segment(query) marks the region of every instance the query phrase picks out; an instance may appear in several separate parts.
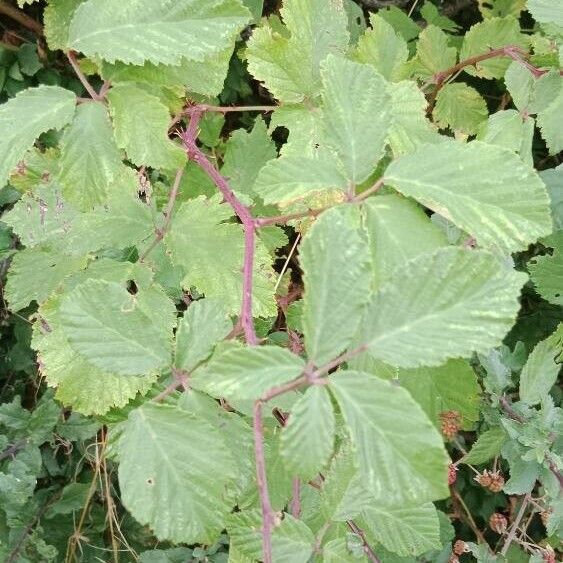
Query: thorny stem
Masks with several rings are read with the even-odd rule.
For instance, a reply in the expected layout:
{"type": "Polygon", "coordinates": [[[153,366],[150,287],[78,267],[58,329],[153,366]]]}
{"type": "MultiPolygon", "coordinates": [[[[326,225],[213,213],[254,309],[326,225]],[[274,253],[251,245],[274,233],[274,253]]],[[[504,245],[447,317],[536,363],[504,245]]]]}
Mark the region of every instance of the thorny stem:
{"type": "Polygon", "coordinates": [[[270,502],[267,481],[265,460],[264,445],[263,423],[262,418],[262,402],[259,400],[254,403],[254,418],[253,422],[254,442],[257,484],[260,498],[262,513],[262,541],[263,563],[272,563],[272,551],[271,538],[274,521],[274,513],[270,502]]]}
{"type": "Polygon", "coordinates": [[[170,226],[174,205],[177,197],[179,188],[185,170],[183,166],[177,171],[167,204],[164,214],[165,219],[163,225],[155,230],[155,238],[149,247],[144,252],[139,259],[139,262],[144,262],[148,255],[163,239],[170,226]]]}
{"type": "Polygon", "coordinates": [[[97,93],[88,80],[80,68],[74,51],[68,51],[67,57],[75,73],[82,84],[92,99],[96,101],[100,101],[104,97],[97,93]]]}
{"type": "Polygon", "coordinates": [[[38,35],[43,35],[43,28],[41,24],[30,17],[22,11],[15,7],[5,2],[0,2],[0,14],[4,14],[28,29],[32,31],[38,35]]]}
{"type": "Polygon", "coordinates": [[[364,552],[368,558],[372,563],[382,563],[378,557],[372,549],[369,544],[365,536],[364,531],[360,528],[351,520],[347,520],[346,522],[349,528],[357,535],[361,538],[363,545],[364,552]]]}
{"type": "Polygon", "coordinates": [[[527,493],[523,499],[522,504],[518,513],[511,527],[501,551],[501,555],[505,556],[511,544],[515,537],[518,528],[523,518],[530,499],[530,493],[527,493]]]}

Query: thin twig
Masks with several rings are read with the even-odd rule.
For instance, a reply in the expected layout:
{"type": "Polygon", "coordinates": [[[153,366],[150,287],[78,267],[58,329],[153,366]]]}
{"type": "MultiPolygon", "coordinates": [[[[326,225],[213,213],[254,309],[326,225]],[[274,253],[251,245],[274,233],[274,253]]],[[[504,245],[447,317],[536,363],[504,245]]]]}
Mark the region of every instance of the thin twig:
{"type": "Polygon", "coordinates": [[[43,28],[41,24],[17,8],[5,2],[0,2],[0,14],[4,14],[28,29],[39,35],[43,35],[43,28]]]}
{"type": "Polygon", "coordinates": [[[256,474],[262,514],[262,541],[263,563],[273,563],[271,537],[274,524],[274,513],[270,501],[268,489],[265,460],[262,412],[262,401],[259,400],[254,403],[254,412],[253,427],[255,456],[256,474]]]}
{"type": "Polygon", "coordinates": [[[185,109],[184,113],[189,115],[196,111],[207,112],[207,111],[220,113],[239,112],[270,112],[276,110],[280,106],[272,105],[240,106],[216,106],[204,104],[199,104],[197,105],[191,106],[185,109]]]}
{"type": "Polygon", "coordinates": [[[371,195],[379,190],[384,184],[384,178],[380,178],[375,184],[363,192],[355,196],[353,199],[354,202],[360,202],[364,200],[371,195]]]}
{"type": "Polygon", "coordinates": [[[93,100],[99,101],[102,99],[92,86],[80,68],[74,51],[70,51],[67,53],[67,57],[75,73],[82,84],[86,90],[93,100]]]}
{"type": "Polygon", "coordinates": [[[259,217],[255,219],[255,224],[257,228],[260,228],[272,225],[280,225],[285,224],[292,220],[308,217],[316,217],[329,207],[323,207],[316,209],[311,209],[306,211],[293,213],[285,215],[270,217],[259,217]]]}
{"type": "Polygon", "coordinates": [[[487,543],[482,532],[478,528],[468,508],[460,494],[452,486],[450,489],[453,497],[457,500],[462,507],[464,511],[466,516],[467,522],[475,535],[479,543],[483,544],[490,548],[487,543]]]}
{"type": "Polygon", "coordinates": [[[258,340],[255,330],[252,314],[252,294],[254,265],[255,235],[256,226],[249,209],[238,199],[227,181],[196,144],[196,133],[202,111],[201,109],[192,113],[188,129],[180,135],[185,147],[188,158],[200,166],[213,181],[222,194],[224,199],[231,207],[242,223],[244,234],[243,285],[240,320],[248,345],[258,345],[258,340]]]}
{"type": "Polygon", "coordinates": [[[516,532],[523,518],[530,499],[530,493],[527,493],[523,499],[522,504],[518,513],[511,527],[501,551],[501,555],[505,556],[516,534],[516,532]]]}
{"type": "Polygon", "coordinates": [[[155,228],[155,238],[149,247],[144,252],[139,259],[139,262],[144,262],[150,252],[162,241],[170,226],[174,205],[177,198],[179,188],[184,172],[185,168],[181,167],[176,173],[173,185],[169,195],[168,201],[164,213],[165,220],[161,228],[155,228]]]}
{"type": "Polygon", "coordinates": [[[364,552],[368,558],[372,563],[382,563],[378,557],[370,546],[365,536],[364,531],[360,528],[351,520],[347,520],[346,522],[349,528],[357,535],[361,538],[363,544],[364,552]]]}

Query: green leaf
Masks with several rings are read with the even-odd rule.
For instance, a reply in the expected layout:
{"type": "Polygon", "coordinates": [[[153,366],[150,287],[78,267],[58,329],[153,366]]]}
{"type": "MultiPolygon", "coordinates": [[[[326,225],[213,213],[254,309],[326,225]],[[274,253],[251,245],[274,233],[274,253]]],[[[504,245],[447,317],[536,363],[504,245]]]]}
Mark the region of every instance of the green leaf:
{"type": "Polygon", "coordinates": [[[285,349],[274,346],[259,346],[261,347],[231,348],[215,354],[203,370],[199,370],[194,374],[193,381],[194,386],[215,397],[236,401],[255,400],[262,396],[264,392],[271,388],[288,382],[298,377],[302,372],[305,366],[303,360],[285,349]]]}
{"type": "Polygon", "coordinates": [[[454,33],[460,29],[460,26],[456,24],[453,20],[441,14],[438,8],[428,0],[426,0],[420,10],[420,14],[426,21],[428,23],[436,26],[443,30],[454,33]]]}
{"type": "Polygon", "coordinates": [[[494,457],[500,454],[502,446],[507,439],[506,431],[500,426],[496,426],[480,434],[467,455],[463,459],[464,462],[475,465],[485,463],[494,457]]]}
{"type": "Polygon", "coordinates": [[[464,144],[451,140],[437,145],[426,146],[411,154],[405,155],[390,164],[385,173],[385,181],[405,195],[412,197],[449,220],[473,236],[479,244],[485,247],[497,248],[506,253],[526,249],[529,244],[550,233],[552,227],[547,192],[543,183],[535,171],[523,163],[517,155],[500,147],[476,141],[464,144]],[[512,196],[518,192],[518,199],[512,196]]]}
{"type": "Polygon", "coordinates": [[[419,255],[448,245],[445,234],[428,218],[421,207],[411,200],[392,194],[368,198],[364,204],[365,216],[364,225],[367,232],[372,259],[374,288],[378,288],[385,280],[389,278],[396,267],[419,255]],[[404,229],[407,224],[409,229],[404,229]]]}
{"type": "Polygon", "coordinates": [[[358,561],[352,554],[348,548],[346,538],[337,538],[329,541],[322,546],[322,561],[325,563],[354,563],[358,561]]]}
{"type": "Polygon", "coordinates": [[[520,384],[519,391],[521,400],[531,405],[534,405],[541,402],[543,398],[547,395],[554,384],[560,371],[563,360],[563,324],[560,324],[557,330],[547,338],[540,342],[536,346],[530,354],[522,370],[520,377],[520,384]]]}
{"type": "Polygon", "coordinates": [[[304,274],[303,332],[305,336],[305,346],[310,360],[319,366],[334,358],[349,345],[358,327],[362,312],[369,298],[370,281],[369,270],[369,257],[367,245],[360,233],[360,213],[357,208],[341,206],[328,210],[321,215],[304,238],[300,248],[300,264],[304,274]],[[336,296],[346,294],[346,299],[338,299],[336,296]]]}
{"type": "Polygon", "coordinates": [[[540,176],[546,185],[550,196],[552,212],[554,224],[554,231],[563,230],[563,165],[559,165],[558,167],[542,171],[540,176]]]}
{"type": "Polygon", "coordinates": [[[234,476],[233,461],[218,431],[208,423],[177,407],[147,403],[131,412],[119,440],[119,483],[123,504],[142,525],[149,525],[160,540],[169,540],[176,543],[197,543],[213,544],[225,525],[225,519],[231,507],[224,497],[224,488],[234,476]]]}
{"type": "Polygon", "coordinates": [[[456,48],[449,45],[448,35],[434,25],[428,25],[420,34],[417,44],[416,57],[409,62],[414,74],[422,78],[430,78],[434,75],[447,69],[456,64],[457,60],[457,53],[456,48]]]}
{"type": "Polygon", "coordinates": [[[436,104],[433,111],[433,115],[436,122],[443,128],[448,127],[454,131],[458,131],[466,135],[474,135],[483,121],[487,119],[488,115],[487,106],[485,100],[474,88],[470,87],[463,83],[450,83],[441,88],[436,99],[436,104]]]}
{"type": "Polygon", "coordinates": [[[518,298],[527,276],[508,267],[493,255],[485,251],[456,248],[442,248],[432,254],[421,255],[398,268],[374,297],[365,315],[358,341],[367,344],[371,355],[392,365],[400,367],[410,367],[439,365],[449,358],[469,356],[473,352],[485,352],[499,344],[514,322],[519,306],[518,298]]]}
{"type": "Polygon", "coordinates": [[[132,295],[121,285],[100,280],[90,280],[81,284],[62,299],[60,312],[62,325],[72,347],[85,357],[87,361],[104,370],[110,370],[126,375],[142,375],[165,368],[171,363],[172,329],[175,323],[175,310],[172,302],[159,291],[146,292],[140,289],[136,295],[132,295]]]}
{"type": "MultiPolygon", "coordinates": [[[[216,199],[212,200],[202,197],[184,202],[174,213],[170,228],[165,237],[164,241],[174,264],[181,267],[184,272],[183,288],[194,287],[206,296],[218,299],[226,306],[230,313],[239,313],[242,295],[242,276],[241,269],[244,251],[244,237],[241,225],[229,222],[232,216],[232,209],[227,205],[219,205],[216,199]]],[[[275,275],[271,267],[272,258],[262,243],[258,241],[255,250],[255,269],[253,283],[253,316],[271,317],[278,313],[274,298],[275,275]]]]}
{"type": "Polygon", "coordinates": [[[154,383],[157,375],[153,374],[142,377],[124,377],[112,371],[102,370],[89,363],[71,347],[66,336],[61,327],[58,312],[60,296],[44,304],[39,310],[42,320],[34,325],[32,347],[37,351],[41,373],[45,378],[49,386],[56,387],[56,398],[66,406],[72,406],[73,410],[85,414],[104,414],[112,407],[123,407],[138,393],[146,393],[154,383]]]}
{"type": "Polygon", "coordinates": [[[4,185],[10,173],[33,144],[38,136],[51,129],[60,129],[70,122],[74,115],[76,99],[74,92],[55,86],[40,86],[35,88],[29,88],[20,92],[13,98],[3,104],[0,109],[0,129],[2,133],[0,144],[0,186],[4,185]]]}
{"type": "MultiPolygon", "coordinates": [[[[274,528],[272,536],[272,560],[278,563],[307,563],[313,552],[314,536],[305,523],[292,517],[288,514],[284,514],[281,523],[274,528]]],[[[237,551],[255,561],[262,558],[262,552],[261,517],[258,511],[245,511],[232,514],[228,520],[227,529],[231,540],[231,544],[237,551]]]]}
{"type": "Polygon", "coordinates": [[[205,55],[222,51],[250,20],[250,12],[237,0],[221,0],[211,3],[195,0],[179,0],[173,4],[159,4],[146,0],[133,0],[125,4],[116,5],[112,0],[88,0],[76,10],[69,31],[69,47],[90,57],[99,57],[110,62],[119,61],[141,65],[146,61],[176,65],[181,63],[182,58],[201,62],[205,55]]]}
{"type": "Polygon", "coordinates": [[[277,100],[285,103],[300,102],[305,98],[314,98],[320,93],[320,63],[330,54],[343,54],[348,46],[349,36],[347,29],[348,19],[341,0],[328,3],[324,0],[285,0],[280,12],[289,34],[283,36],[268,26],[257,28],[248,43],[247,54],[249,70],[256,79],[263,82],[277,100]]]}
{"type": "Polygon", "coordinates": [[[415,82],[406,80],[396,83],[390,84],[392,121],[388,135],[388,141],[395,156],[414,151],[419,146],[428,143],[438,143],[444,141],[445,137],[440,136],[438,132],[426,117],[427,101],[415,82]]]}
{"type": "Polygon", "coordinates": [[[125,149],[130,160],[138,166],[145,165],[157,168],[173,169],[182,166],[185,162],[186,158],[183,150],[168,138],[168,130],[171,120],[168,110],[158,97],[151,94],[132,83],[122,83],[112,87],[108,94],[108,98],[115,131],[115,138],[119,147],[125,149]]]}
{"type": "Polygon", "coordinates": [[[371,27],[360,38],[352,56],[359,62],[372,65],[384,78],[390,81],[400,80],[404,75],[404,65],[408,58],[408,50],[406,41],[393,28],[384,18],[377,14],[371,14],[370,19],[371,27]]]}
{"type": "Polygon", "coordinates": [[[69,43],[69,28],[74,15],[77,9],[85,0],[50,0],[44,11],[44,18],[45,36],[50,49],[53,50],[59,49],[66,50],[69,43]]]}
{"type": "Polygon", "coordinates": [[[440,435],[418,405],[405,390],[390,383],[361,372],[342,371],[331,377],[330,388],[337,400],[356,447],[362,481],[376,502],[382,506],[394,506],[404,504],[419,504],[432,500],[446,497],[448,493],[446,481],[446,468],[448,460],[440,435]],[[397,417],[398,412],[408,413],[408,416],[397,417]]]}
{"type": "Polygon", "coordinates": [[[324,387],[319,385],[313,385],[305,393],[293,406],[288,423],[282,432],[280,446],[280,450],[288,471],[301,477],[305,480],[312,479],[323,469],[333,451],[335,430],[335,420],[330,396],[324,387]]]}
{"type": "Polygon", "coordinates": [[[479,9],[483,17],[484,18],[501,17],[512,16],[519,17],[522,10],[524,10],[526,4],[526,0],[478,0],[479,5],[479,9]]]}
{"type": "MultiPolygon", "coordinates": [[[[503,18],[491,18],[475,24],[465,35],[460,53],[460,59],[463,60],[486,53],[490,50],[507,46],[517,46],[523,49],[527,47],[527,41],[525,37],[520,31],[519,21],[514,17],[510,16],[503,18]]],[[[471,75],[489,79],[502,79],[512,60],[506,57],[495,57],[479,62],[475,65],[465,66],[464,71],[471,75]]]]}
{"type": "Polygon", "coordinates": [[[48,298],[51,293],[57,289],[66,277],[86,266],[87,262],[87,257],[70,257],[42,248],[30,248],[19,251],[14,257],[9,271],[4,295],[12,311],[17,311],[25,307],[35,300],[39,305],[48,298]]]}
{"type": "Polygon", "coordinates": [[[528,269],[536,289],[541,296],[548,301],[556,305],[563,305],[563,234],[560,230],[558,233],[546,241],[546,245],[553,248],[553,254],[533,257],[528,263],[528,269]]]}
{"type": "Polygon", "coordinates": [[[558,5],[548,0],[527,0],[527,8],[534,18],[534,19],[540,23],[549,24],[554,24],[563,28],[563,15],[558,5]]]}
{"type": "Polygon", "coordinates": [[[326,141],[330,147],[338,156],[346,172],[348,180],[354,184],[362,183],[369,176],[383,155],[387,133],[391,120],[389,112],[390,98],[387,92],[386,81],[371,66],[353,62],[343,58],[330,55],[322,66],[324,128],[326,141]]]}
{"type": "Polygon", "coordinates": [[[479,419],[480,394],[481,390],[475,373],[468,362],[464,360],[451,360],[442,366],[431,368],[420,368],[408,370],[400,370],[399,379],[402,386],[408,390],[415,401],[419,404],[437,428],[440,424],[440,412],[452,410],[457,411],[461,416],[461,427],[465,430],[472,430],[479,419]]]}
{"type": "Polygon", "coordinates": [[[367,526],[367,530],[388,550],[401,556],[418,555],[433,549],[440,549],[441,545],[439,532],[440,527],[436,509],[432,503],[428,503],[418,506],[390,506],[383,506],[373,503],[368,509],[364,509],[362,516],[367,526]]]}
{"type": "Polygon", "coordinates": [[[250,132],[240,129],[233,132],[226,144],[221,172],[229,181],[231,187],[238,195],[243,194],[252,197],[254,193],[254,185],[260,169],[269,161],[277,156],[275,145],[267,132],[267,128],[263,119],[257,118],[253,128],[250,132]]]}
{"type": "Polygon", "coordinates": [[[107,111],[103,104],[98,102],[81,104],[77,109],[74,121],[66,131],[61,142],[61,167],[59,178],[64,198],[80,210],[87,210],[105,201],[107,197],[109,188],[120,172],[122,166],[120,153],[114,140],[112,129],[107,111]]]}
{"type": "Polygon", "coordinates": [[[548,147],[550,155],[555,155],[563,150],[563,78],[559,77],[559,82],[560,85],[558,93],[554,98],[550,100],[548,104],[538,112],[537,122],[543,137],[548,147]]]}
{"type": "Polygon", "coordinates": [[[175,350],[175,367],[190,372],[201,362],[210,356],[216,344],[227,336],[231,331],[233,326],[226,309],[221,303],[208,299],[203,299],[192,303],[180,321],[176,333],[175,350]]]}

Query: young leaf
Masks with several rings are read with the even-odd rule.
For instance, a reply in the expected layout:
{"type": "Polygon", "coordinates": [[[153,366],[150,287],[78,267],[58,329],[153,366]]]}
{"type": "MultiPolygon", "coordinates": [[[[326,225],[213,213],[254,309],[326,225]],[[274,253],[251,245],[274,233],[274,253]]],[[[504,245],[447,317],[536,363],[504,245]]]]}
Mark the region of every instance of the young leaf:
{"type": "Polygon", "coordinates": [[[304,238],[300,248],[300,263],[304,273],[304,283],[305,289],[303,315],[303,330],[305,337],[305,346],[310,360],[319,366],[334,358],[349,345],[357,329],[363,309],[368,300],[370,291],[369,256],[366,242],[360,234],[360,214],[357,208],[341,206],[331,209],[322,214],[304,238]],[[347,296],[346,300],[336,298],[344,292],[347,296]]]}
{"type": "Polygon", "coordinates": [[[488,115],[487,106],[483,97],[473,88],[461,83],[451,83],[446,85],[439,91],[433,113],[435,121],[443,128],[448,127],[454,131],[457,131],[466,135],[472,135],[477,132],[482,122],[487,119],[488,115]]]}
{"type": "Polygon", "coordinates": [[[76,97],[73,92],[56,86],[42,86],[34,88],[29,88],[20,92],[13,98],[3,104],[0,109],[0,129],[2,133],[0,141],[0,186],[4,185],[10,173],[23,157],[39,135],[53,128],[60,129],[66,125],[72,120],[75,109],[76,97]]]}
{"type": "Polygon", "coordinates": [[[305,98],[313,98],[319,95],[320,87],[320,63],[330,54],[344,54],[348,44],[347,17],[341,0],[336,0],[328,3],[324,0],[285,0],[280,12],[287,28],[287,36],[277,33],[267,26],[256,29],[248,44],[247,53],[249,69],[253,76],[264,83],[277,100],[285,103],[300,102],[305,98]]]}
{"type": "Polygon", "coordinates": [[[372,14],[370,18],[371,27],[360,38],[352,56],[359,62],[372,65],[384,78],[390,81],[396,81],[401,79],[405,73],[404,66],[408,58],[408,50],[406,41],[397,33],[389,23],[378,14],[372,14]]]}
{"type": "Polygon", "coordinates": [[[476,238],[477,242],[484,247],[497,248],[507,253],[522,250],[540,237],[550,234],[552,227],[548,195],[543,183],[535,171],[524,164],[517,155],[502,148],[477,141],[464,144],[452,140],[441,144],[423,147],[414,153],[403,156],[392,163],[385,172],[385,181],[405,195],[412,197],[431,209],[439,213],[476,238]]]}
{"type": "Polygon", "coordinates": [[[421,368],[399,371],[399,379],[402,386],[408,390],[413,398],[422,408],[437,428],[440,423],[440,413],[449,410],[456,410],[461,415],[461,427],[465,430],[472,430],[479,419],[480,393],[480,387],[475,373],[467,361],[463,360],[451,360],[442,366],[431,368],[421,368]]]}
{"type": "Polygon", "coordinates": [[[132,411],[119,439],[119,482],[123,504],[142,525],[149,525],[160,540],[168,540],[178,543],[214,543],[225,525],[225,519],[231,507],[224,497],[224,488],[234,477],[233,461],[218,431],[208,423],[177,407],[148,403],[132,411]]]}
{"type": "Polygon", "coordinates": [[[377,503],[383,506],[393,506],[405,504],[420,504],[428,501],[446,497],[448,493],[446,478],[447,455],[443,447],[442,438],[418,405],[404,389],[361,372],[342,371],[331,377],[330,388],[337,400],[356,447],[362,482],[377,503]],[[408,416],[397,416],[398,412],[408,413],[408,416]]]}
{"type": "Polygon", "coordinates": [[[495,256],[485,251],[443,247],[432,254],[421,255],[397,269],[374,297],[365,314],[363,326],[356,340],[368,344],[370,353],[376,358],[399,367],[410,367],[439,365],[449,358],[468,356],[473,352],[484,352],[499,344],[512,325],[519,307],[518,297],[527,276],[506,266],[495,256]]]}
{"type": "Polygon", "coordinates": [[[175,367],[190,372],[202,361],[210,356],[216,344],[227,336],[233,327],[226,308],[219,302],[209,299],[203,299],[192,303],[180,321],[176,332],[175,351],[175,367]]]}
{"type": "Polygon", "coordinates": [[[325,140],[341,161],[349,181],[353,184],[361,183],[372,173],[378,161],[382,158],[391,117],[389,111],[390,101],[385,80],[372,67],[330,55],[322,65],[322,74],[323,90],[322,94],[325,140]]]}
{"type": "Polygon", "coordinates": [[[322,470],[333,450],[335,429],[335,420],[330,396],[324,387],[319,385],[314,385],[308,389],[302,397],[293,405],[288,423],[282,432],[280,446],[283,459],[289,472],[299,476],[305,480],[312,479],[322,470]]]}
{"type": "Polygon", "coordinates": [[[83,53],[90,57],[98,57],[111,62],[118,60],[139,65],[146,61],[176,65],[181,64],[182,58],[199,61],[206,55],[220,51],[225,48],[250,20],[250,12],[237,0],[222,0],[212,3],[202,0],[178,0],[172,4],[155,3],[149,0],[134,0],[121,4],[116,4],[111,0],[88,0],[76,10],[69,31],[69,48],[83,53]]]}
{"type": "Polygon", "coordinates": [[[520,385],[519,390],[521,400],[531,405],[540,403],[544,397],[548,394],[551,388],[555,383],[559,374],[563,360],[563,324],[560,324],[557,330],[546,339],[537,344],[529,356],[520,376],[520,385]]]}
{"type": "Polygon", "coordinates": [[[203,370],[199,370],[194,375],[193,382],[194,386],[217,398],[224,398],[235,401],[256,400],[262,396],[264,392],[271,388],[288,382],[298,377],[303,370],[305,365],[302,359],[285,349],[274,346],[262,346],[250,348],[232,348],[215,354],[203,370]]]}
{"type": "Polygon", "coordinates": [[[496,426],[480,434],[470,451],[463,459],[464,462],[475,465],[485,463],[494,457],[500,454],[502,446],[507,439],[506,431],[500,426],[496,426]]]}
{"type": "Polygon", "coordinates": [[[61,144],[61,168],[59,176],[64,198],[71,203],[78,209],[86,211],[98,204],[105,202],[108,194],[108,189],[119,174],[122,166],[120,153],[115,142],[111,125],[105,106],[99,102],[81,104],[77,109],[73,122],[64,134],[61,144]]]}
{"type": "Polygon", "coordinates": [[[146,292],[141,290],[135,295],[131,295],[122,285],[98,280],[90,280],[79,285],[62,299],[60,313],[61,323],[72,347],[85,357],[87,361],[102,369],[128,375],[143,375],[166,367],[171,362],[172,330],[175,321],[175,311],[172,302],[160,292],[156,290],[146,292]]]}
{"type": "Polygon", "coordinates": [[[171,119],[168,110],[158,97],[149,93],[132,83],[121,83],[113,86],[108,94],[111,115],[113,120],[115,131],[115,138],[119,147],[124,149],[131,161],[139,166],[146,165],[157,168],[176,169],[185,163],[186,158],[183,150],[168,138],[168,130],[171,119]]]}
{"type": "Polygon", "coordinates": [[[428,218],[421,207],[411,200],[392,194],[367,199],[364,204],[365,216],[364,224],[369,240],[369,248],[371,252],[374,281],[374,288],[378,288],[392,273],[396,267],[421,254],[429,252],[448,245],[445,234],[428,218]],[[405,230],[405,224],[410,227],[405,230]]]}
{"type": "Polygon", "coordinates": [[[434,75],[451,67],[457,62],[457,52],[456,48],[449,45],[448,35],[434,25],[428,25],[420,34],[417,46],[416,57],[408,62],[414,73],[422,78],[430,78],[434,75]]]}
{"type": "Polygon", "coordinates": [[[383,506],[373,502],[369,508],[363,510],[362,517],[368,530],[378,542],[391,552],[403,557],[420,555],[433,549],[440,549],[441,545],[439,532],[440,527],[436,509],[432,503],[428,503],[418,506],[383,506]]]}

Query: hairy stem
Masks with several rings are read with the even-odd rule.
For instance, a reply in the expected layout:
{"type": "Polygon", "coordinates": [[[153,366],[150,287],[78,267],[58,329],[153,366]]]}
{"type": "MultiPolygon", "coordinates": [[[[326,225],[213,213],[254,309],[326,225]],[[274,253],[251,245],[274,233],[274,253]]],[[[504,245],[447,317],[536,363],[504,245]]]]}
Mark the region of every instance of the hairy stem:
{"type": "Polygon", "coordinates": [[[14,6],[11,5],[6,2],[0,2],[0,14],[3,14],[7,16],[38,35],[43,35],[43,28],[41,24],[14,6]]]}
{"type": "Polygon", "coordinates": [[[184,172],[185,168],[181,167],[176,173],[173,185],[170,192],[166,208],[164,211],[164,215],[165,219],[162,227],[155,230],[155,238],[149,247],[144,252],[139,259],[139,262],[144,262],[148,255],[163,239],[170,226],[174,205],[178,194],[179,188],[184,172]]]}
{"type": "Polygon", "coordinates": [[[76,75],[92,99],[98,101],[102,99],[92,86],[80,68],[74,51],[68,51],[67,57],[76,75]]]}
{"type": "Polygon", "coordinates": [[[513,523],[507,536],[501,551],[501,555],[505,556],[511,544],[515,537],[518,528],[523,518],[530,499],[530,492],[524,496],[523,500],[519,511],[513,523]]]}
{"type": "Polygon", "coordinates": [[[237,198],[228,182],[196,144],[196,130],[203,110],[199,109],[198,111],[194,111],[187,130],[180,135],[183,141],[188,157],[201,167],[215,184],[222,194],[224,199],[231,207],[242,223],[244,234],[243,285],[240,319],[247,343],[251,345],[258,345],[258,339],[256,335],[252,313],[252,297],[255,243],[255,222],[248,208],[237,198]]]}
{"type": "Polygon", "coordinates": [[[263,563],[272,563],[272,549],[271,538],[274,522],[274,514],[271,506],[268,489],[265,460],[262,412],[262,401],[259,400],[254,403],[254,414],[253,427],[254,439],[255,459],[257,483],[260,499],[262,515],[262,541],[263,563]]]}

